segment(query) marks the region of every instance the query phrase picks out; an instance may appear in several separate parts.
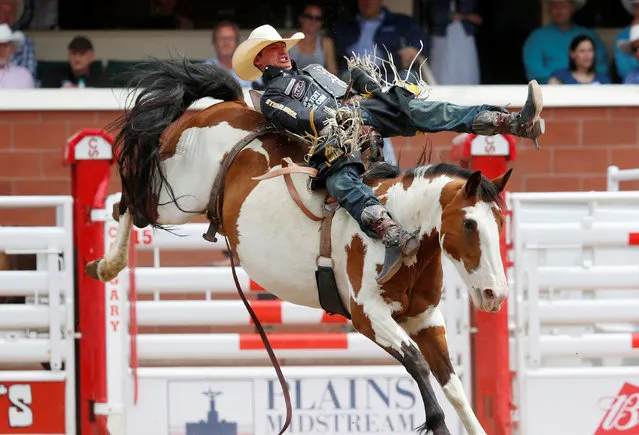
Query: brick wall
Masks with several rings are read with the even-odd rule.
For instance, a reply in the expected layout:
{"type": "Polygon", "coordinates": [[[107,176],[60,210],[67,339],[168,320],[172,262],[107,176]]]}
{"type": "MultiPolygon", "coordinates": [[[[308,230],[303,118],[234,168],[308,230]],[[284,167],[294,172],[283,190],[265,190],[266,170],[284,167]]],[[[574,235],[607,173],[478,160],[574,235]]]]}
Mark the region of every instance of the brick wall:
{"type": "MultiPolygon", "coordinates": [[[[513,164],[515,170],[510,187],[513,191],[605,190],[606,169],[611,163],[623,168],[639,167],[639,107],[621,107],[617,108],[548,108],[543,111],[547,122],[547,133],[541,140],[541,151],[536,151],[529,140],[518,141],[518,158],[513,164]]],[[[116,118],[118,111],[55,112],[22,111],[18,112],[0,112],[0,195],[70,194],[69,168],[62,163],[63,145],[71,135],[83,128],[103,128],[116,118]]],[[[393,142],[403,168],[414,165],[426,144],[432,145],[434,161],[447,161],[454,133],[445,132],[408,138],[394,138],[393,142]]],[[[42,223],[52,217],[35,211],[27,213],[0,210],[0,225],[42,223]]],[[[117,192],[120,188],[115,167],[109,193],[117,192]]],[[[622,183],[622,189],[639,189],[639,183],[622,183]]]]}

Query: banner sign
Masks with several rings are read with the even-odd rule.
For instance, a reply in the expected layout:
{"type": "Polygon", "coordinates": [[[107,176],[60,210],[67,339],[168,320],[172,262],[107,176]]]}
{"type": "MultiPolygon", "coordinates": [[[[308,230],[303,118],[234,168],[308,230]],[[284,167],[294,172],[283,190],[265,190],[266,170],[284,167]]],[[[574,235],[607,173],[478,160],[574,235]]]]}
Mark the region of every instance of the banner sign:
{"type": "MultiPolygon", "coordinates": [[[[159,435],[277,435],[285,422],[286,410],[284,399],[278,380],[273,377],[263,377],[211,380],[145,379],[140,378],[140,399],[128,422],[128,433],[152,433],[159,435]],[[153,425],[149,426],[150,416],[154,416],[153,425]],[[159,419],[162,415],[166,416],[166,422],[159,419]]],[[[329,377],[297,377],[286,375],[293,407],[293,418],[287,434],[320,434],[353,435],[384,434],[415,435],[415,429],[425,422],[423,402],[416,384],[408,375],[368,376],[364,372],[361,376],[329,377]]],[[[445,398],[435,380],[431,378],[438,398],[446,414],[446,421],[453,435],[461,434],[457,415],[445,398]]]]}

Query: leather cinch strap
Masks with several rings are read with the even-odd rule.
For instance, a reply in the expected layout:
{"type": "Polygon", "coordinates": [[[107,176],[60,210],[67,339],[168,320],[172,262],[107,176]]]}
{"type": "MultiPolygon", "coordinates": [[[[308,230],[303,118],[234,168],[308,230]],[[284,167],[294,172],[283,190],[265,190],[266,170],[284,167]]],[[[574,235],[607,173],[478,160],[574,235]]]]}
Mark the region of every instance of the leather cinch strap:
{"type": "Polygon", "coordinates": [[[218,172],[211,190],[209,202],[206,214],[210,222],[208,230],[202,237],[209,242],[217,242],[217,234],[219,227],[222,223],[222,210],[226,175],[230,166],[238,154],[253,140],[275,129],[271,125],[266,125],[258,128],[243,138],[237,143],[233,147],[226,158],[224,159],[218,172]]]}

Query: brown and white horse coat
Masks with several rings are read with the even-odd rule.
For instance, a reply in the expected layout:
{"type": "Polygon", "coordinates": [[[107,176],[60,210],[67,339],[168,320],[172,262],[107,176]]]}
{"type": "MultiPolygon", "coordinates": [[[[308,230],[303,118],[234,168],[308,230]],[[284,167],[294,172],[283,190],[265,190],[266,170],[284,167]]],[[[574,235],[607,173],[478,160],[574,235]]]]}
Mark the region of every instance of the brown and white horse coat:
{"type": "MultiPolygon", "coordinates": [[[[459,414],[469,434],[485,434],[470,406],[448,355],[444,318],[439,308],[443,284],[442,253],[455,263],[457,270],[468,286],[474,304],[485,311],[497,311],[508,292],[499,249],[499,235],[503,225],[498,196],[507,182],[510,172],[490,182],[477,173],[471,175],[451,165],[433,165],[368,181],[392,215],[407,231],[418,231],[421,245],[417,254],[405,260],[403,266],[391,280],[380,287],[375,279],[383,264],[385,248],[381,241],[367,236],[345,209],[339,208],[334,216],[331,235],[335,276],[342,302],[350,309],[354,328],[372,340],[400,361],[418,384],[425,404],[427,421],[422,430],[432,430],[434,434],[448,434],[442,410],[436,399],[428,378],[431,369],[446,395],[459,414]]],[[[276,134],[267,134],[250,143],[233,161],[226,176],[221,233],[227,237],[232,249],[251,278],[279,298],[299,305],[320,308],[315,273],[320,241],[319,223],[306,217],[292,199],[281,177],[258,181],[251,179],[279,166],[285,156],[302,163],[307,147],[276,134]]],[[[165,186],[158,194],[155,224],[176,225],[188,223],[207,209],[212,184],[224,158],[236,143],[265,122],[263,116],[240,101],[217,103],[171,128],[161,147],[162,169],[179,205],[174,204],[165,186]]],[[[111,280],[125,266],[132,211],[128,210],[121,217],[116,244],[105,258],[87,268],[102,280],[111,280]]],[[[322,216],[325,194],[307,191],[308,175],[293,174],[292,178],[303,202],[314,214],[322,216]]]]}

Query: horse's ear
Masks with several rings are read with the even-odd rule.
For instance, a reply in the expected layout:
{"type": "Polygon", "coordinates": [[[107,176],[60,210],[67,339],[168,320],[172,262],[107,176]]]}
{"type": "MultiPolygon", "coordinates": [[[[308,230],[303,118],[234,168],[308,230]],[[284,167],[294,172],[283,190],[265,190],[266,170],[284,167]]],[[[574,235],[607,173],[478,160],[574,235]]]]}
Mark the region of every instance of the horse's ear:
{"type": "Polygon", "coordinates": [[[500,193],[504,190],[506,186],[513,171],[513,169],[512,168],[502,175],[491,180],[500,193]]]}
{"type": "Polygon", "coordinates": [[[465,184],[464,189],[465,195],[469,198],[475,196],[482,180],[482,175],[480,170],[473,172],[465,184]]]}

